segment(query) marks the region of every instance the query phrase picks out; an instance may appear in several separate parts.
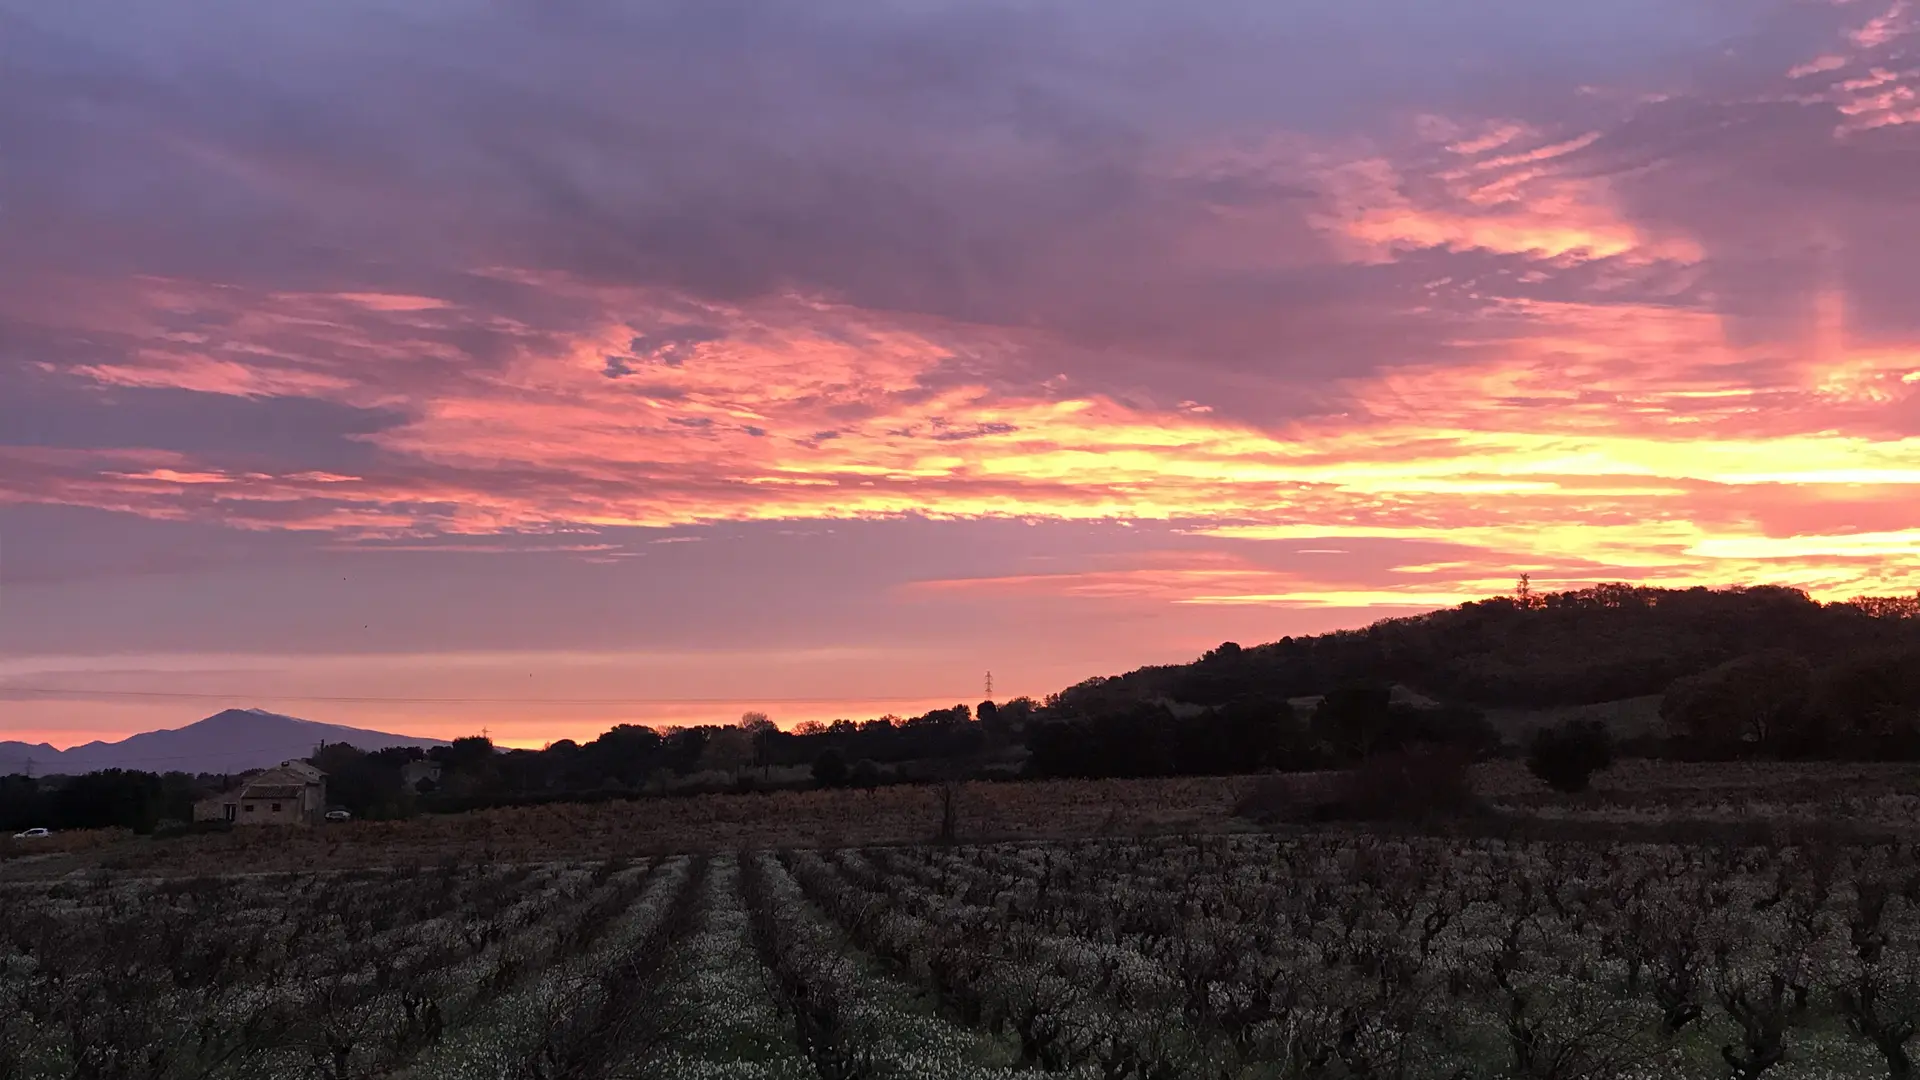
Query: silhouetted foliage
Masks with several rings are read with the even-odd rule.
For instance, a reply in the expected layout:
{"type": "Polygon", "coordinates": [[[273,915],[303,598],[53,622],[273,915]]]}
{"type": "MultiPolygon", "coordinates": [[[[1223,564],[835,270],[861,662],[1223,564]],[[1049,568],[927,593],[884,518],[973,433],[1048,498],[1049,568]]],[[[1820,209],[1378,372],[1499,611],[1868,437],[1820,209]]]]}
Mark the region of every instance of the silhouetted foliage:
{"type": "Polygon", "coordinates": [[[1027,727],[1028,768],[1033,775],[1052,777],[1135,777],[1177,775],[1220,775],[1274,768],[1308,768],[1317,760],[1290,706],[1284,701],[1249,698],[1180,716],[1164,705],[1141,703],[1123,712],[1076,715],[1038,721],[1027,727]]]}
{"type": "Polygon", "coordinates": [[[1819,670],[1814,676],[1809,706],[1832,750],[1839,756],[1877,760],[1913,760],[1920,757],[1920,646],[1877,650],[1849,657],[1819,670]]]}
{"type": "Polygon", "coordinates": [[[1593,774],[1612,766],[1614,755],[1613,741],[1603,722],[1582,720],[1555,727],[1543,728],[1536,732],[1529,746],[1527,764],[1529,772],[1556,790],[1572,794],[1588,789],[1593,774]]]}
{"type": "Polygon", "coordinates": [[[1048,700],[1081,714],[1121,710],[1138,701],[1159,700],[1211,704],[1254,693],[1290,698],[1323,694],[1350,683],[1403,684],[1440,699],[1490,705],[1543,707],[1595,703],[1664,692],[1674,681],[1753,653],[1782,648],[1818,665],[1879,648],[1920,645],[1920,598],[1866,598],[1822,605],[1798,590],[1776,587],[1677,590],[1609,584],[1579,590],[1493,598],[1412,617],[1384,620],[1368,627],[1253,646],[1222,645],[1191,664],[1143,668],[1121,675],[1085,680],[1048,700]]]}
{"type": "Polygon", "coordinates": [[[812,767],[812,775],[816,782],[825,787],[838,787],[847,783],[849,776],[849,767],[844,754],[837,748],[829,747],[816,758],[812,767]]]}
{"type": "Polygon", "coordinates": [[[409,762],[426,759],[428,753],[418,748],[387,748],[369,754],[345,743],[326,745],[308,760],[326,774],[329,805],[346,809],[359,819],[385,819],[406,817],[413,812],[418,792],[406,783],[404,769],[409,762]]]}
{"type": "Polygon", "coordinates": [[[1335,799],[1319,811],[1322,817],[1361,820],[1397,820],[1416,821],[1458,816],[1472,811],[1477,804],[1469,776],[1470,754],[1456,747],[1418,746],[1381,753],[1365,760],[1343,775],[1335,799]]]}
{"type": "MultiPolygon", "coordinates": [[[[1660,694],[1665,733],[1638,735],[1632,751],[1701,759],[1764,758],[1920,759],[1920,598],[1862,598],[1822,605],[1798,590],[1775,587],[1675,590],[1608,584],[1558,593],[1536,592],[1524,591],[1363,628],[1250,646],[1225,641],[1190,664],[1156,666],[1082,681],[1046,698],[959,704],[915,716],[809,723],[783,732],[764,714],[747,713],[739,724],[661,728],[622,724],[583,744],[564,739],[542,750],[503,750],[477,736],[425,751],[325,747],[317,756],[334,802],[365,818],[508,804],[696,791],[940,781],[958,776],[1129,777],[1365,768],[1380,771],[1444,748],[1447,759],[1478,760],[1503,750],[1483,708],[1573,706],[1660,694]],[[406,764],[423,756],[441,765],[440,779],[407,783],[406,764]],[[1319,699],[1307,710],[1290,702],[1319,699]]],[[[96,821],[147,829],[162,819],[188,817],[194,793],[220,785],[120,774],[99,779],[13,778],[0,783],[0,814],[16,828],[96,821]]],[[[1537,771],[1571,785],[1591,746],[1549,742],[1533,747],[1537,771]]]]}
{"type": "Polygon", "coordinates": [[[33,778],[18,776],[0,778],[0,830],[14,831],[38,826],[58,830],[104,828],[126,828],[149,834],[163,821],[190,821],[193,801],[203,786],[196,778],[180,773],[157,774],[139,771],[110,769],[72,777],[33,778]]]}
{"type": "Polygon", "coordinates": [[[852,786],[859,788],[871,788],[879,786],[883,778],[878,765],[870,759],[862,759],[854,763],[849,772],[848,781],[852,786]]]}
{"type": "Polygon", "coordinates": [[[1682,741],[1691,756],[1718,758],[1744,756],[1814,756],[1821,734],[1816,730],[1808,707],[1812,684],[1812,668],[1803,657],[1776,648],[1736,659],[1674,683],[1663,698],[1660,714],[1674,736],[1682,741]]]}

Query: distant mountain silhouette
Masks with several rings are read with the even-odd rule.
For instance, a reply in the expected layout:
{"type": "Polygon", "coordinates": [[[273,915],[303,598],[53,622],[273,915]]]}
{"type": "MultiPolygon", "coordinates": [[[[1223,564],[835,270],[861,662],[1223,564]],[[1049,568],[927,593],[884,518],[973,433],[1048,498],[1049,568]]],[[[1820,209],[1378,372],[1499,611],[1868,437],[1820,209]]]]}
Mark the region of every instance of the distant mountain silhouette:
{"type": "Polygon", "coordinates": [[[94,741],[62,751],[44,743],[0,742],[0,775],[31,771],[38,775],[77,774],[112,768],[136,769],[153,772],[230,773],[274,765],[284,760],[309,756],[319,743],[349,743],[365,751],[397,746],[427,747],[445,745],[445,741],[315,722],[256,709],[229,709],[182,728],[140,733],[115,742],[94,741]]]}

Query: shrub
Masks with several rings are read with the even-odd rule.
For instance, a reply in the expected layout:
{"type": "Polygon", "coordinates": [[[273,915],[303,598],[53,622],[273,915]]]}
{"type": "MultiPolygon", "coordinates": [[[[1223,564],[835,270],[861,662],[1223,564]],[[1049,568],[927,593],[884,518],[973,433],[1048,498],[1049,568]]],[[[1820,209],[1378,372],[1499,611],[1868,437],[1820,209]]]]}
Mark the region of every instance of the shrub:
{"type": "Polygon", "coordinates": [[[870,759],[861,759],[852,766],[849,775],[849,780],[853,787],[872,788],[879,786],[882,781],[882,774],[878,765],[870,759]]]}
{"type": "Polygon", "coordinates": [[[1470,779],[1471,752],[1457,747],[1417,746],[1372,756],[1345,774],[1339,787],[1337,801],[1324,809],[1323,816],[1362,820],[1422,821],[1462,815],[1474,811],[1478,805],[1470,779]]]}
{"type": "Polygon", "coordinates": [[[1308,821],[1323,816],[1325,808],[1334,805],[1341,798],[1342,777],[1326,773],[1276,773],[1258,777],[1249,783],[1231,811],[1235,816],[1262,824],[1308,821]]]}
{"type": "Polygon", "coordinates": [[[814,761],[812,767],[812,777],[821,786],[836,787],[845,784],[849,776],[849,768],[844,754],[837,748],[830,747],[822,752],[814,761]]]}
{"type": "Polygon", "coordinates": [[[1530,745],[1527,761],[1529,771],[1557,791],[1572,793],[1586,790],[1594,773],[1611,766],[1614,758],[1613,741],[1604,724],[1593,720],[1572,722],[1556,728],[1543,728],[1536,733],[1530,745]]]}

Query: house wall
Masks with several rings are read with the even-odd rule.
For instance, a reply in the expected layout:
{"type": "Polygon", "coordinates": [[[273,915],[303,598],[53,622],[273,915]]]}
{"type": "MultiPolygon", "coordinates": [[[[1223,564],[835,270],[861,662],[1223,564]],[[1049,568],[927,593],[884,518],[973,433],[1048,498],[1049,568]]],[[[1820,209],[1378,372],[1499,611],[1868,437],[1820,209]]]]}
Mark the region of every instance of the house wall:
{"type": "Polygon", "coordinates": [[[309,807],[310,797],[304,796],[299,798],[265,799],[245,798],[238,800],[240,808],[235,820],[237,824],[309,824],[313,817],[309,807]]]}
{"type": "Polygon", "coordinates": [[[323,778],[304,783],[297,794],[278,797],[247,797],[246,792],[254,788],[247,786],[195,802],[194,817],[196,821],[229,820],[226,809],[230,804],[234,809],[231,819],[236,825],[313,824],[321,821],[327,806],[326,784],[323,778]],[[277,812],[273,808],[275,803],[281,807],[277,812]]]}

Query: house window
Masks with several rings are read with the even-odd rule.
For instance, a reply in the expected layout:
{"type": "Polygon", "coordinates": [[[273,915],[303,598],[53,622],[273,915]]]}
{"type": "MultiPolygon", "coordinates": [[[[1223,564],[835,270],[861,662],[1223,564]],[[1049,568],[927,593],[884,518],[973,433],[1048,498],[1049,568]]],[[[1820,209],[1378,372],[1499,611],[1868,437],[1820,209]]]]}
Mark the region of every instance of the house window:
{"type": "Polygon", "coordinates": [[[255,804],[245,804],[244,807],[245,812],[254,812],[257,808],[255,804]]]}
{"type": "Polygon", "coordinates": [[[280,803],[276,802],[271,804],[271,811],[277,813],[281,811],[282,807],[280,803]]]}

